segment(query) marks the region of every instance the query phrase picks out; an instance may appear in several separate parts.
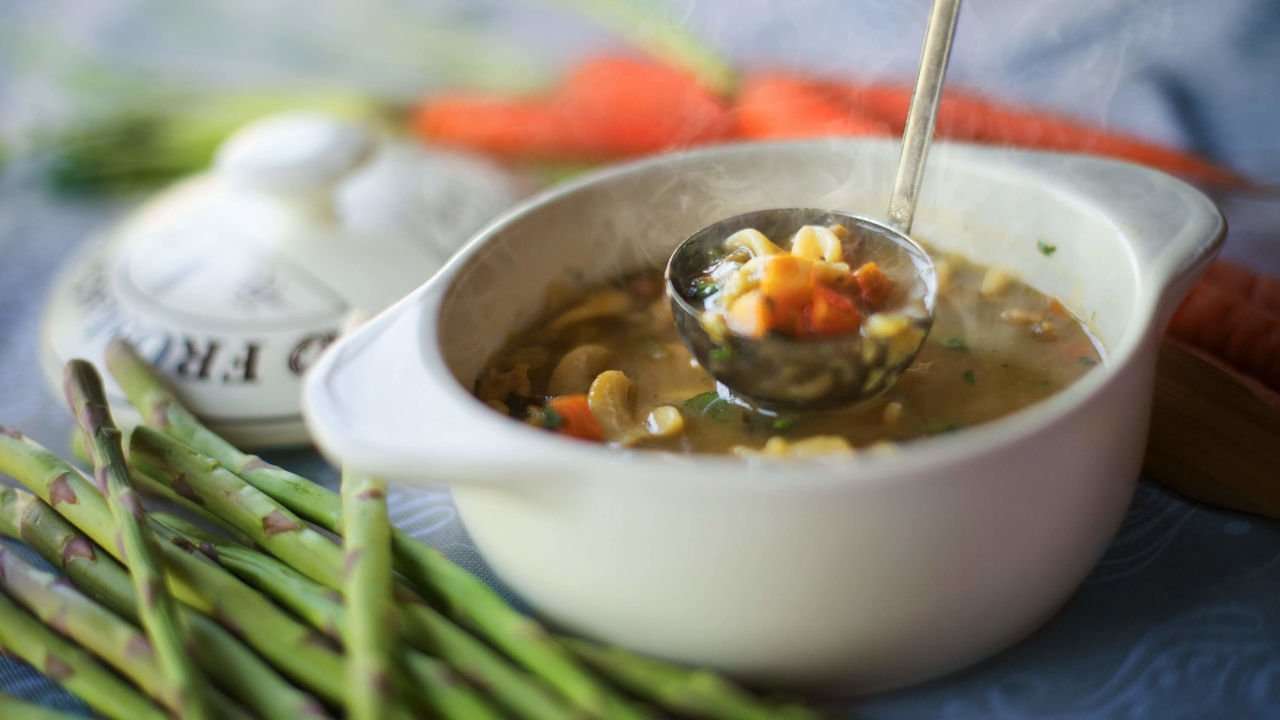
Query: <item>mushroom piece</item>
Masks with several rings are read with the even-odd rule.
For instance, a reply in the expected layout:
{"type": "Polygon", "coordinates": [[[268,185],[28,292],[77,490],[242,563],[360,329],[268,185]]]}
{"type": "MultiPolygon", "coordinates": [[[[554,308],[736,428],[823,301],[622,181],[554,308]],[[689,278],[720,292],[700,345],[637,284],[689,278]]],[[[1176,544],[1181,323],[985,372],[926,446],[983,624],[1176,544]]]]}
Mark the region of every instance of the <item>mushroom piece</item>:
{"type": "Polygon", "coordinates": [[[678,408],[669,405],[659,406],[642,418],[637,416],[634,384],[625,373],[617,370],[608,370],[599,374],[592,383],[587,393],[588,406],[600,425],[607,440],[626,446],[633,445],[644,440],[673,437],[684,431],[684,420],[678,408]]]}
{"type": "Polygon", "coordinates": [[[548,381],[547,393],[551,395],[562,395],[583,393],[588,390],[596,376],[606,369],[612,357],[612,351],[600,344],[585,344],[573,348],[562,357],[553,370],[548,381]]]}

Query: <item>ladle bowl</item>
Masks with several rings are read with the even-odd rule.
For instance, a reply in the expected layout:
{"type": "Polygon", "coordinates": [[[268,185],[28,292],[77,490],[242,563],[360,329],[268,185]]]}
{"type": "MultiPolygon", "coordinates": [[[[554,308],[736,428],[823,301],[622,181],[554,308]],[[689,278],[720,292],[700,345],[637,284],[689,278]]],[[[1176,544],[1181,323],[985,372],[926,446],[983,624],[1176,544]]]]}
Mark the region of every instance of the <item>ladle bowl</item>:
{"type": "Polygon", "coordinates": [[[761,410],[834,407],[870,398],[888,388],[914,359],[932,324],[937,288],[936,272],[927,253],[907,236],[873,220],[844,212],[804,208],[790,208],[783,210],[764,210],[737,215],[703,228],[682,243],[672,255],[666,269],[667,290],[677,328],[698,362],[737,398],[761,410]],[[908,326],[894,337],[880,337],[864,332],[814,339],[795,339],[773,333],[757,340],[727,333],[720,341],[713,337],[703,322],[704,304],[692,291],[695,280],[720,253],[725,238],[742,229],[755,228],[771,238],[785,238],[804,225],[830,226],[838,223],[850,231],[844,241],[846,257],[875,261],[897,284],[893,313],[907,320],[908,326]]]}

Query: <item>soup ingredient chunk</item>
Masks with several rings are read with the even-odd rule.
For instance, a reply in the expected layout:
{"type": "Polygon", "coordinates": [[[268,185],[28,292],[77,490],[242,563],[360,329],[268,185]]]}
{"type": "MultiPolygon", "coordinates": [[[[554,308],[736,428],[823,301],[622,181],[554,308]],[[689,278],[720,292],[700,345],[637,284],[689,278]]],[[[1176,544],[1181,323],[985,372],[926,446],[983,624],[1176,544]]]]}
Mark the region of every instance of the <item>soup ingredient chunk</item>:
{"type": "Polygon", "coordinates": [[[781,248],[756,229],[745,229],[734,233],[723,243],[727,255],[692,283],[691,295],[705,300],[703,322],[714,337],[723,337],[723,331],[757,339],[773,332],[798,339],[827,337],[858,332],[868,316],[887,305],[895,291],[895,284],[874,261],[863,263],[853,270],[847,262],[843,241],[849,233],[841,224],[828,227],[809,225],[801,227],[790,240],[789,251],[781,248]]]}

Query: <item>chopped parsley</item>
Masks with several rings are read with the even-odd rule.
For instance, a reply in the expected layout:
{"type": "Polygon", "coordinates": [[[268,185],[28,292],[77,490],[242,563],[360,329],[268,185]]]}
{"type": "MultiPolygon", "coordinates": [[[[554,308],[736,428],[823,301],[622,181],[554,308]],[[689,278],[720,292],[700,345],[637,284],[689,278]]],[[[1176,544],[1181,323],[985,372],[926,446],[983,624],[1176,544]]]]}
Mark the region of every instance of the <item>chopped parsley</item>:
{"type": "Polygon", "coordinates": [[[963,429],[963,424],[956,422],[944,423],[932,423],[924,428],[925,434],[932,435],[939,435],[953,432],[963,429]]]}
{"type": "Polygon", "coordinates": [[[780,417],[775,419],[774,419],[771,425],[772,429],[779,432],[786,432],[795,426],[795,418],[789,417],[780,417]]]}
{"type": "Polygon", "coordinates": [[[1037,248],[1041,254],[1047,257],[1051,256],[1057,251],[1057,246],[1047,243],[1043,240],[1037,240],[1037,248]]]}
{"type": "Polygon", "coordinates": [[[542,427],[552,430],[556,430],[563,426],[564,420],[560,414],[550,406],[545,406],[542,411],[542,427]]]}
{"type": "Polygon", "coordinates": [[[705,416],[718,422],[726,421],[732,418],[735,412],[734,406],[722,398],[714,391],[708,391],[692,397],[683,403],[684,409],[692,414],[705,416]]]}
{"type": "Polygon", "coordinates": [[[726,362],[732,357],[733,353],[732,349],[724,345],[720,345],[712,348],[709,352],[709,358],[714,362],[721,363],[726,362]]]}
{"type": "Polygon", "coordinates": [[[962,376],[965,383],[971,385],[975,385],[977,380],[975,372],[971,369],[965,370],[962,376]]]}
{"type": "Polygon", "coordinates": [[[714,279],[706,275],[695,278],[692,282],[690,295],[695,299],[704,299],[716,293],[719,289],[719,285],[714,279]]]}
{"type": "Polygon", "coordinates": [[[957,337],[949,337],[942,342],[943,346],[948,349],[960,351],[967,351],[969,348],[963,338],[957,337]]]}

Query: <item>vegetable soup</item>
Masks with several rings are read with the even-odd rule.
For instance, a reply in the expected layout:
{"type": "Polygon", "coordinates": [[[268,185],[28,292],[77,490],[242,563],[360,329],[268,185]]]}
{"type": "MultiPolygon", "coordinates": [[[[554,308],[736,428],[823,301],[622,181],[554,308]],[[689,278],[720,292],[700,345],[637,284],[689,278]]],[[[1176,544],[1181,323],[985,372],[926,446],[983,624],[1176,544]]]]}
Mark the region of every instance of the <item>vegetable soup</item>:
{"type": "Polygon", "coordinates": [[[554,307],[503,347],[481,373],[475,394],[493,408],[521,421],[582,440],[669,451],[781,456],[841,454],[886,447],[996,419],[1055,394],[1102,361],[1099,346],[1085,328],[1060,302],[1036,291],[1003,270],[981,266],[958,256],[935,255],[939,288],[934,325],[917,358],[894,385],[875,398],[853,406],[831,410],[778,413],[751,408],[718,389],[713,379],[692,357],[676,332],[660,270],[643,271],[585,291],[554,307]]]}

